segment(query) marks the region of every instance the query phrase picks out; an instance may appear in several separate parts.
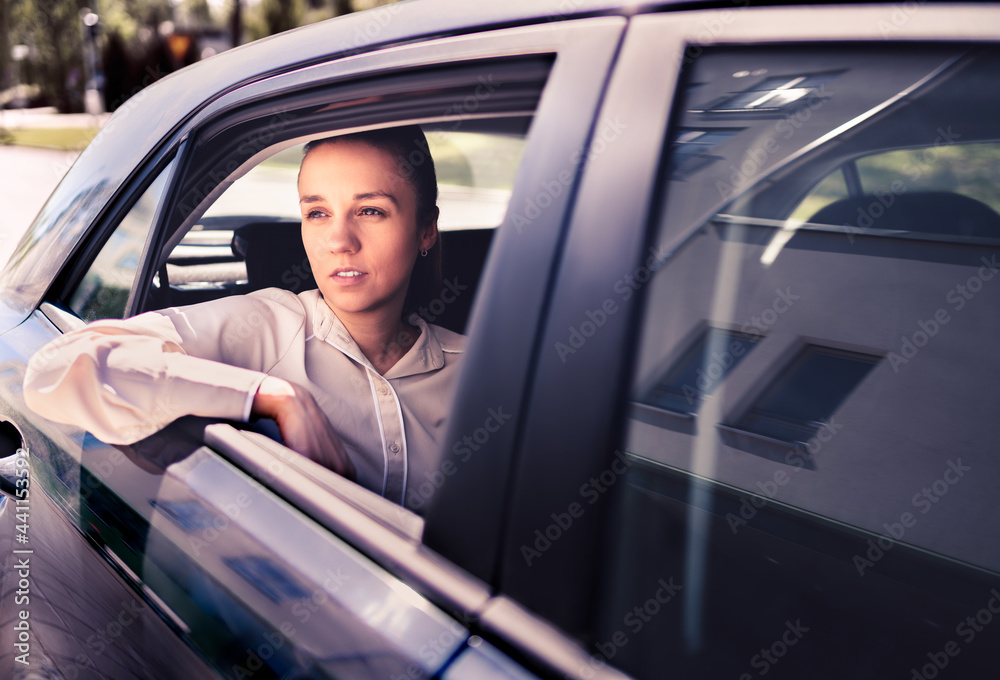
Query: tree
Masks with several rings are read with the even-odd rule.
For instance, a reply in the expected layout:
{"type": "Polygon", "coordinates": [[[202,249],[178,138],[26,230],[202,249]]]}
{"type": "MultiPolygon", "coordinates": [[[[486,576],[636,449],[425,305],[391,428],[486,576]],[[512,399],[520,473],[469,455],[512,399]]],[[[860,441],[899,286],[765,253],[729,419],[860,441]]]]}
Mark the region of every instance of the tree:
{"type": "Polygon", "coordinates": [[[250,39],[254,40],[297,27],[302,25],[306,9],[305,0],[261,0],[253,15],[247,17],[247,28],[250,39]]]}
{"type": "MultiPolygon", "coordinates": [[[[80,11],[82,3],[62,0],[8,0],[7,7],[10,21],[8,35],[9,44],[26,44],[30,49],[29,55],[23,64],[23,81],[36,83],[41,89],[42,97],[57,106],[62,111],[77,111],[82,109],[83,65],[80,11]]],[[[9,48],[5,56],[9,58],[9,48]]]]}

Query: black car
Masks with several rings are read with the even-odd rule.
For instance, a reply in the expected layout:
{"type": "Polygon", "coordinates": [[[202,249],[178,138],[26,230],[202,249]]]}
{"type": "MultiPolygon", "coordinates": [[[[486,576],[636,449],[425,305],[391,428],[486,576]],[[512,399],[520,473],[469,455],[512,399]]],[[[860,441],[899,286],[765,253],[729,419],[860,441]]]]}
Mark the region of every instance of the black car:
{"type": "Polygon", "coordinates": [[[752,5],[745,3],[626,3],[591,0],[467,4],[425,0],[383,7],[289,32],[215,56],[139,92],[120,109],[66,175],[0,275],[0,479],[4,568],[0,576],[0,676],[60,678],[736,678],[984,678],[1000,664],[1000,473],[1000,312],[1000,6],[993,4],[752,5]],[[95,318],[114,318],[276,286],[297,290],[313,285],[299,237],[294,180],[303,142],[341,132],[420,124],[439,172],[445,286],[424,317],[469,336],[465,364],[439,469],[402,508],[318,466],[243,424],[184,418],[134,446],[111,446],[80,430],[46,421],[24,407],[22,384],[27,359],[48,341],[95,318]]]}

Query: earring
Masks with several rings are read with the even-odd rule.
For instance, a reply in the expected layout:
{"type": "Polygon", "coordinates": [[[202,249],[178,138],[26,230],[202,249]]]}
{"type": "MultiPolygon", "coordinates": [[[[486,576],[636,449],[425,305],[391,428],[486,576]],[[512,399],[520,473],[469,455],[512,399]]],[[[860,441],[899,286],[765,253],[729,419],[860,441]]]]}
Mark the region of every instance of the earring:
{"type": "Polygon", "coordinates": [[[425,249],[423,250],[421,250],[420,254],[422,257],[426,257],[428,255],[428,251],[425,249]]]}

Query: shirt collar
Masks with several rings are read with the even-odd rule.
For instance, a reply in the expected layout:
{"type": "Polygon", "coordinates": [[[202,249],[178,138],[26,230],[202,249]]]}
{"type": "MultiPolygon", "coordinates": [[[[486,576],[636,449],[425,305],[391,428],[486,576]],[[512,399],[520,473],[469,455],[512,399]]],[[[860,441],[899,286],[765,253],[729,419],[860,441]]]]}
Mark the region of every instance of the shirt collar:
{"type": "MultiPolygon", "coordinates": [[[[444,353],[439,340],[425,320],[415,313],[408,318],[410,324],[420,329],[420,334],[415,343],[382,377],[389,378],[401,378],[424,373],[439,369],[444,366],[444,353]]],[[[354,361],[374,371],[374,367],[358,346],[342,322],[327,304],[321,294],[317,294],[313,313],[313,332],[316,338],[334,346],[354,361]]]]}

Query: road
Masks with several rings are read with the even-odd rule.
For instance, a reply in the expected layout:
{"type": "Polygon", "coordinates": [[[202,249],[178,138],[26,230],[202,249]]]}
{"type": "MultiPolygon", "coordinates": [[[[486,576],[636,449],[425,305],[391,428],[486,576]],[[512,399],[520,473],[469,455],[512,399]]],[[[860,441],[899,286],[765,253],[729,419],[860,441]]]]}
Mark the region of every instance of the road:
{"type": "Polygon", "coordinates": [[[77,156],[77,152],[68,152],[12,146],[0,146],[0,263],[5,263],[16,246],[21,236],[43,206],[46,200],[77,156]]]}

